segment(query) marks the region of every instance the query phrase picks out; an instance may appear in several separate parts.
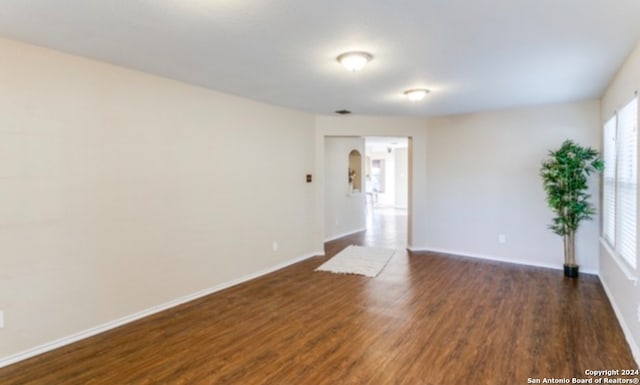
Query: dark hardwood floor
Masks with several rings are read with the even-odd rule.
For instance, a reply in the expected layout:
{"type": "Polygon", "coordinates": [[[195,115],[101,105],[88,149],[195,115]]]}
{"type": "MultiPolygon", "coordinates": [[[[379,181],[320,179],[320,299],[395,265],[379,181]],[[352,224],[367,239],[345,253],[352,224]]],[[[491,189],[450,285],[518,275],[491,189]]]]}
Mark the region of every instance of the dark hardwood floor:
{"type": "Polygon", "coordinates": [[[584,370],[637,368],[598,278],[586,275],[577,280],[567,279],[558,271],[431,253],[398,252],[377,278],[313,271],[317,267],[348,244],[373,244],[377,246],[396,244],[392,236],[380,243],[368,240],[366,232],[327,243],[327,257],[315,257],[276,272],[0,370],[0,384],[110,384],[261,384],[282,385],[305,384],[403,384],[407,385],[486,384],[526,384],[528,378],[559,377],[586,378],[584,370]]]}

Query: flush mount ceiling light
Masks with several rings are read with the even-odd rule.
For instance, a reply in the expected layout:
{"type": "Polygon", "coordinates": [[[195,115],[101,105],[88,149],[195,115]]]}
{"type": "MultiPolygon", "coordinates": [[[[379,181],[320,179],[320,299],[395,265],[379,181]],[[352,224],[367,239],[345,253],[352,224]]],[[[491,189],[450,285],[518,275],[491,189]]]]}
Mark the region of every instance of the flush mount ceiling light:
{"type": "Polygon", "coordinates": [[[353,72],[361,70],[368,62],[372,60],[373,56],[367,52],[357,51],[350,52],[346,52],[342,54],[337,57],[337,61],[341,63],[345,68],[353,72]]]}
{"type": "Polygon", "coordinates": [[[410,101],[415,102],[422,100],[430,91],[427,89],[411,89],[404,92],[404,93],[408,98],[410,101]]]}

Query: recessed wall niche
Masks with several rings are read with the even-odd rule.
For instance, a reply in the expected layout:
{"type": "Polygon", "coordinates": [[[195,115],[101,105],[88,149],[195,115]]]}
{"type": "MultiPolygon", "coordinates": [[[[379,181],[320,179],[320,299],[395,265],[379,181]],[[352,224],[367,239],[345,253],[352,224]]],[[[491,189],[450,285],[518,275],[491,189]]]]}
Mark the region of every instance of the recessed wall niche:
{"type": "Polygon", "coordinates": [[[348,176],[349,190],[352,193],[357,193],[361,192],[362,186],[362,157],[360,151],[353,149],[349,154],[348,176]]]}

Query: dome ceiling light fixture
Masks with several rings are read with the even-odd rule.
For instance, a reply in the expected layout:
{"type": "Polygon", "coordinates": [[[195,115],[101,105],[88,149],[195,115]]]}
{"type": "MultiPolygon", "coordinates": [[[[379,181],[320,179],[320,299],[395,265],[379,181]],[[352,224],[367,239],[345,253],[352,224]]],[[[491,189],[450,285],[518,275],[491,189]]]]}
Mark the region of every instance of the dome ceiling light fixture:
{"type": "Polygon", "coordinates": [[[347,69],[352,72],[360,71],[367,63],[373,59],[372,55],[366,52],[360,51],[351,51],[340,54],[337,58],[337,61],[343,65],[347,69]]]}
{"type": "Polygon", "coordinates": [[[415,102],[421,101],[430,91],[427,89],[409,89],[404,92],[404,95],[406,95],[410,101],[415,102]]]}

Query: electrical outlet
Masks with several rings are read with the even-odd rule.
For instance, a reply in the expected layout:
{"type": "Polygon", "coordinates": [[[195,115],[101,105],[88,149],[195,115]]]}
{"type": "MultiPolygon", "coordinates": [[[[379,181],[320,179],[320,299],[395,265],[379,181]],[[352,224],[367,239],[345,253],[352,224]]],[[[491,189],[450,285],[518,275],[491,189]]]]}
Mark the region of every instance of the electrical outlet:
{"type": "Polygon", "coordinates": [[[499,234],[498,237],[498,243],[503,244],[505,244],[507,242],[506,235],[504,234],[499,234]]]}
{"type": "Polygon", "coordinates": [[[637,308],[637,314],[638,322],[640,322],[640,303],[637,308]]]}
{"type": "Polygon", "coordinates": [[[275,251],[273,252],[278,251],[279,246],[277,241],[273,241],[272,246],[272,250],[275,251]]]}
{"type": "Polygon", "coordinates": [[[4,313],[1,309],[0,312],[0,329],[4,328],[4,313]]]}

